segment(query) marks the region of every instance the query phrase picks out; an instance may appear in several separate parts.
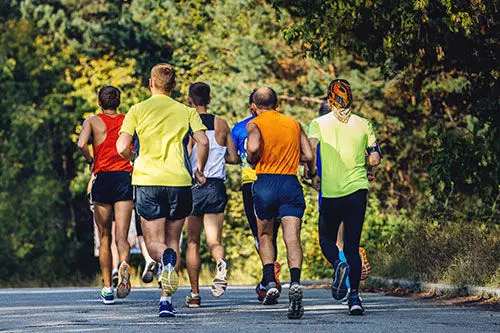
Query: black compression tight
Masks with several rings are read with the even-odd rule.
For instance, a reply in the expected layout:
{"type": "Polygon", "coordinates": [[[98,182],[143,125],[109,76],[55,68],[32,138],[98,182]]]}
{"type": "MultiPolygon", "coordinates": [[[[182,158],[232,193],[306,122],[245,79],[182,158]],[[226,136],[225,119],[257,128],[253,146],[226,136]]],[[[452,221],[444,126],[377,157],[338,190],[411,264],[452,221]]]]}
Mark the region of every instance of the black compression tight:
{"type": "Polygon", "coordinates": [[[345,197],[335,198],[322,198],[319,222],[318,226],[319,230],[320,245],[323,253],[329,262],[333,265],[335,261],[339,259],[339,251],[336,244],[338,230],[341,222],[344,222],[344,252],[350,267],[350,276],[351,289],[358,289],[361,273],[361,259],[359,253],[359,246],[366,208],[367,198],[367,190],[359,190],[345,197]]]}

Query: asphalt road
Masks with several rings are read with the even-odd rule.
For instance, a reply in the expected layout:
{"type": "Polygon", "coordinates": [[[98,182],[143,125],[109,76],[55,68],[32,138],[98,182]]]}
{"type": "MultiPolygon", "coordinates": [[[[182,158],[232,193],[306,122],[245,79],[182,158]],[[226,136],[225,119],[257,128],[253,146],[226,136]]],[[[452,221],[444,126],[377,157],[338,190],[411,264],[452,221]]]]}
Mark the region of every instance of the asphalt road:
{"type": "Polygon", "coordinates": [[[347,315],[347,307],[332,299],[328,291],[323,289],[305,289],[305,314],[301,320],[288,320],[286,315],[288,295],[287,290],[283,291],[280,304],[273,306],[262,306],[256,299],[252,287],[231,287],[224,296],[218,299],[211,297],[207,287],[202,290],[202,307],[198,309],[190,309],[183,306],[183,301],[189,290],[183,286],[174,296],[174,304],[179,312],[176,318],[158,318],[157,306],[159,297],[159,289],[136,289],[124,300],[119,300],[117,304],[105,306],[100,301],[97,288],[11,289],[0,290],[0,331],[15,332],[153,332],[164,332],[171,329],[186,331],[223,332],[361,332],[500,332],[500,313],[477,308],[447,306],[430,301],[407,298],[390,297],[379,294],[363,294],[366,315],[356,317],[347,315]]]}

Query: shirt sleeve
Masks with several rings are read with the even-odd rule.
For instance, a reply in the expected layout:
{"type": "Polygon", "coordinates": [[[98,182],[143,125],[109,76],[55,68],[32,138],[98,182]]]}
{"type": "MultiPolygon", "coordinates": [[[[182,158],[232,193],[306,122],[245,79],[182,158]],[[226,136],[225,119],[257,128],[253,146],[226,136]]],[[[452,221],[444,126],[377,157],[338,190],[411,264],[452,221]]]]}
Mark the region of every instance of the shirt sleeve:
{"type": "Polygon", "coordinates": [[[238,131],[238,124],[236,124],[232,129],[231,131],[231,135],[235,145],[237,152],[238,153],[239,153],[239,149],[240,145],[238,131]]]}
{"type": "Polygon", "coordinates": [[[190,127],[193,132],[194,133],[203,130],[203,131],[207,129],[204,125],[198,113],[192,108],[188,108],[189,115],[189,119],[190,127]]]}
{"type": "Polygon", "coordinates": [[[309,138],[315,138],[321,141],[321,133],[319,125],[320,124],[316,121],[318,120],[313,120],[309,128],[309,138]]]}
{"type": "Polygon", "coordinates": [[[370,147],[376,145],[377,140],[372,126],[371,122],[368,122],[367,131],[367,147],[370,147]]]}
{"type": "Polygon", "coordinates": [[[122,124],[119,134],[126,133],[130,134],[132,136],[134,135],[137,124],[137,120],[135,108],[133,105],[127,114],[126,114],[122,124]]]}

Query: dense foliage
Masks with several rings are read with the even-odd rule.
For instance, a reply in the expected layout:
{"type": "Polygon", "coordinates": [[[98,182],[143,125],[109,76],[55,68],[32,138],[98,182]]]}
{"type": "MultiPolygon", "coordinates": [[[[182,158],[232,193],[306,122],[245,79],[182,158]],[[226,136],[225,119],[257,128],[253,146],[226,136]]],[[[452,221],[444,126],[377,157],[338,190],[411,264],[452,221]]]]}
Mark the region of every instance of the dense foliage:
{"type": "MultiPolygon", "coordinates": [[[[457,261],[455,254],[470,251],[474,242],[498,254],[499,145],[498,140],[498,60],[495,52],[498,8],[484,1],[463,1],[458,5],[445,1],[403,1],[396,5],[388,1],[268,1],[253,0],[153,1],[10,0],[0,2],[0,252],[5,269],[0,279],[4,283],[35,277],[37,283],[47,284],[93,276],[96,266],[92,254],[91,228],[85,195],[89,174],[77,151],[75,141],[83,120],[98,111],[96,93],[102,84],[113,84],[123,90],[121,112],[148,96],[147,82],[151,66],[158,62],[169,62],[177,67],[178,83],[174,96],[185,103],[188,84],[197,81],[207,81],[214,91],[210,111],[224,117],[232,124],[247,116],[247,96],[253,88],[264,85],[274,86],[280,96],[280,110],[294,116],[306,126],[315,117],[329,80],[343,76],[352,82],[355,96],[355,111],[371,120],[383,145],[385,159],[371,191],[364,242],[372,255],[376,255],[381,273],[400,275],[406,252],[400,250],[401,257],[384,265],[383,250],[389,245],[416,252],[417,247],[404,247],[414,227],[427,231],[418,240],[423,243],[438,231],[447,232],[446,222],[473,224],[467,246],[454,244],[450,265],[457,261]],[[304,51],[316,59],[304,58],[304,51]]],[[[257,278],[259,271],[252,238],[244,217],[241,199],[238,168],[230,167],[228,183],[229,201],[223,239],[235,273],[245,271],[245,279],[257,278]]],[[[330,273],[318,247],[316,194],[305,188],[307,207],[303,237],[306,256],[304,278],[325,277],[330,273]]],[[[489,275],[482,273],[474,282],[486,284],[489,275]]],[[[464,279],[452,272],[445,279],[464,279]]],[[[419,274],[430,268],[416,265],[419,274]]],[[[203,260],[209,264],[209,256],[205,250],[203,260]]],[[[284,263],[284,252],[281,246],[280,261],[284,263]]],[[[442,277],[427,275],[434,280],[442,277]]]]}

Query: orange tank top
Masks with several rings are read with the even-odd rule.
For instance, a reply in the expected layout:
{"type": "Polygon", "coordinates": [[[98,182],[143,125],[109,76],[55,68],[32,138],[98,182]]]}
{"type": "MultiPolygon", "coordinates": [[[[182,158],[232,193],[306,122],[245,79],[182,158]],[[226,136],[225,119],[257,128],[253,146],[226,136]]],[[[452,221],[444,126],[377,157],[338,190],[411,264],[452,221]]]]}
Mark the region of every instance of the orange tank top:
{"type": "Polygon", "coordinates": [[[105,123],[107,132],[105,140],[100,144],[93,148],[95,164],[94,171],[95,175],[99,172],[121,171],[132,172],[133,168],[130,161],[124,159],[117,153],[116,145],[119,135],[119,131],[122,125],[125,115],[111,116],[104,114],[98,114],[101,120],[105,123]]]}
{"type": "Polygon", "coordinates": [[[295,175],[297,174],[300,158],[300,143],[301,131],[300,124],[293,118],[282,114],[274,110],[264,112],[251,121],[257,125],[261,134],[262,146],[262,152],[261,157],[255,168],[257,175],[262,174],[272,174],[295,175]]]}

